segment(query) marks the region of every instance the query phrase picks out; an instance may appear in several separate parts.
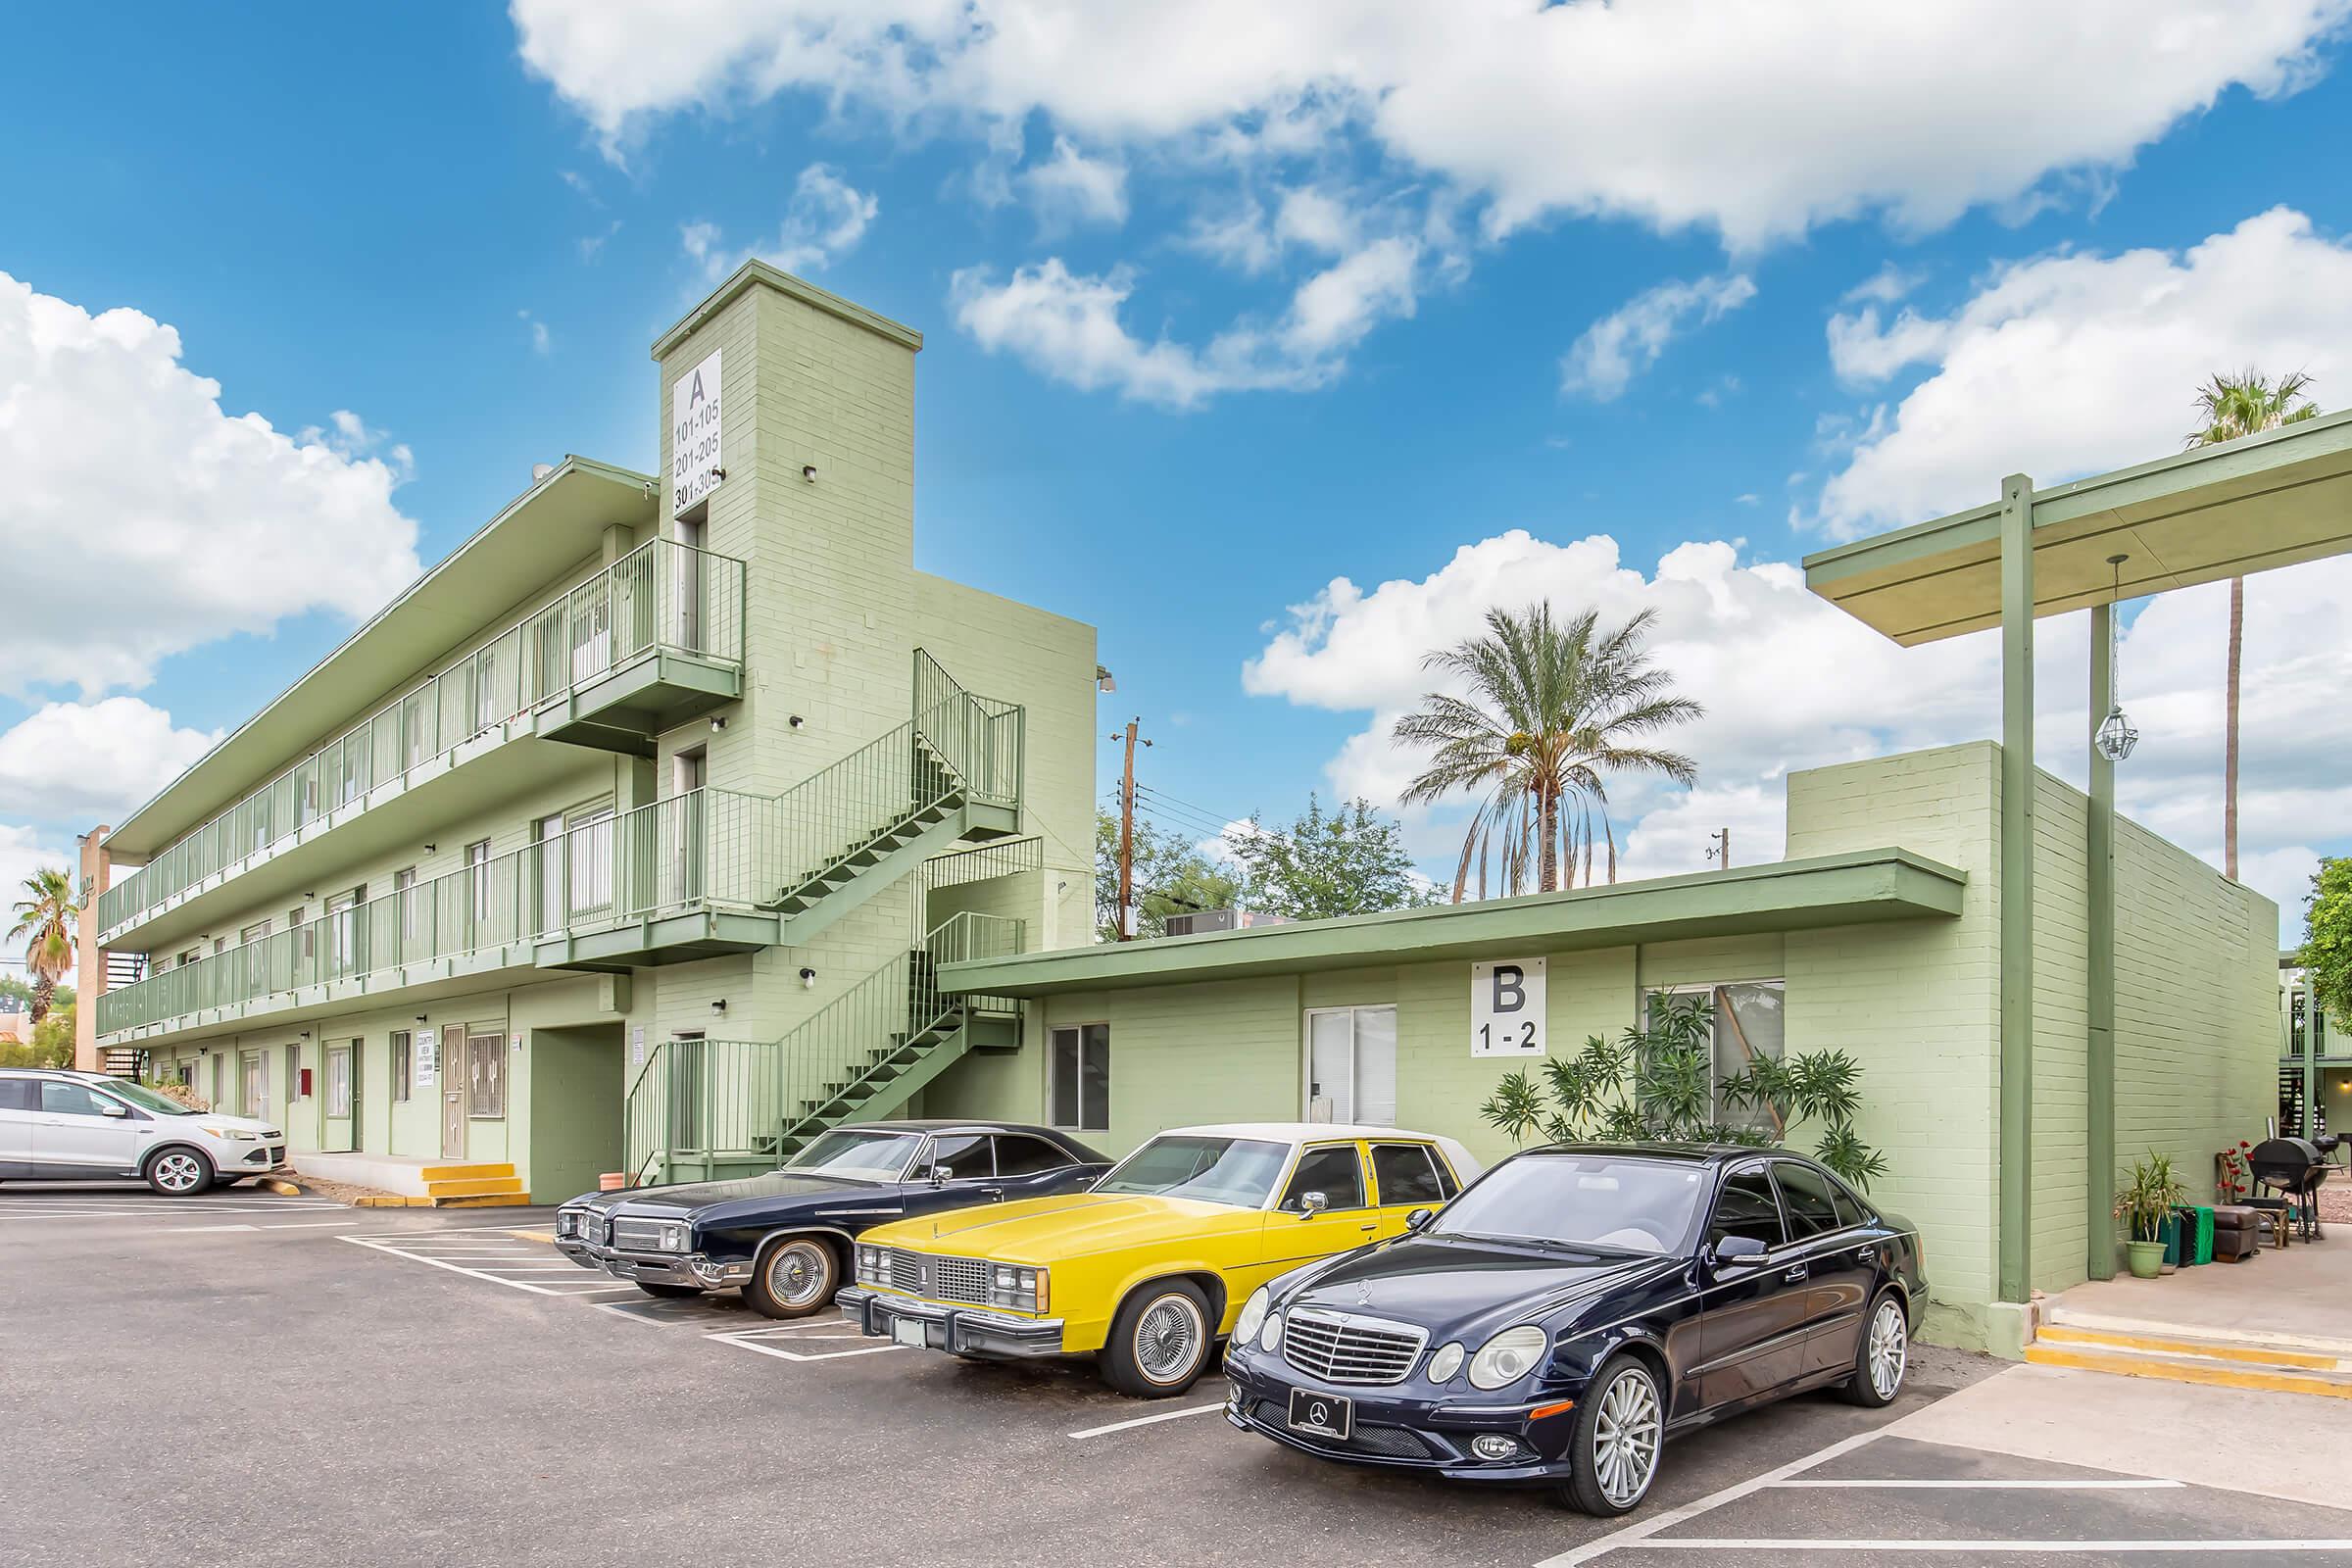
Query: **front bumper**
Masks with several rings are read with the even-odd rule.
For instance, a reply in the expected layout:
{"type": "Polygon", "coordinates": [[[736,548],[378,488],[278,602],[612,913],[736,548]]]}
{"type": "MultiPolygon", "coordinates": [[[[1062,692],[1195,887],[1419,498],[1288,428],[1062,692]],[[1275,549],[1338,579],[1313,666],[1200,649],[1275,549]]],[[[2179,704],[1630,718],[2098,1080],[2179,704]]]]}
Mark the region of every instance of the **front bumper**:
{"type": "Polygon", "coordinates": [[[1229,1385],[1224,1416],[1231,1425],[1318,1457],[1358,1464],[1433,1472],[1450,1479],[1494,1485],[1538,1485],[1566,1480],[1571,1468],[1567,1453],[1574,1425],[1574,1408],[1533,1419],[1530,1411],[1568,1402],[1566,1394],[1548,1394],[1534,1401],[1502,1402],[1500,1396],[1432,1397],[1405,1388],[1370,1388],[1316,1382],[1263,1351],[1229,1353],[1224,1370],[1229,1385]],[[1347,1441],[1298,1433],[1288,1426],[1289,1400],[1295,1389],[1352,1400],[1352,1428],[1347,1441]],[[1513,1439],[1517,1450],[1511,1457],[1489,1461],[1475,1456],[1470,1443],[1485,1433],[1513,1439]]]}
{"type": "Polygon", "coordinates": [[[844,1287],[834,1298],[845,1318],[867,1335],[911,1345],[911,1335],[920,1333],[923,1347],[991,1359],[1010,1359],[1062,1354],[1063,1320],[1020,1317],[975,1307],[952,1306],[858,1287],[844,1287]],[[901,1338],[901,1324],[907,1325],[907,1338],[901,1338]]]}
{"type": "Polygon", "coordinates": [[[579,1266],[632,1283],[668,1285],[705,1290],[721,1290],[744,1285],[751,1277],[751,1263],[746,1260],[719,1260],[700,1253],[678,1254],[624,1251],[592,1244],[578,1237],[559,1237],[554,1244],[561,1253],[579,1266]]]}

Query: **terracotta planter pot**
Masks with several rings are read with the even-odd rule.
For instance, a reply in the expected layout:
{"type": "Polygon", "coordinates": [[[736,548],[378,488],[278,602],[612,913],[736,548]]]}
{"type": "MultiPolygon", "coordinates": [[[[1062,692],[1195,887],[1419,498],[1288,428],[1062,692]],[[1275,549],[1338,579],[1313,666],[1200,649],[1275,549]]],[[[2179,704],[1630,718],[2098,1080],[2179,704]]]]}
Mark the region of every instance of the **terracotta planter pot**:
{"type": "Polygon", "coordinates": [[[2158,1278],[2161,1270],[2166,1250],[2163,1241],[2142,1241],[2134,1240],[2127,1243],[2129,1270],[2132,1277],[2146,1279],[2158,1278]]]}

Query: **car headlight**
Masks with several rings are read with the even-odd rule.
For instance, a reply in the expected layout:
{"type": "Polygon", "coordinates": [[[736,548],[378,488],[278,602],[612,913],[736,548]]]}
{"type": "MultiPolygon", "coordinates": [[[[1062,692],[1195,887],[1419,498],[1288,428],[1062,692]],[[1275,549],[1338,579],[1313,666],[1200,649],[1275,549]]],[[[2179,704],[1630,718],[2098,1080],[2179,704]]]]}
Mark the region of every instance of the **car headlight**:
{"type": "Polygon", "coordinates": [[[1491,1338],[1470,1360],[1469,1381],[1478,1389],[1492,1391],[1516,1382],[1532,1370],[1546,1348],[1546,1336],[1540,1327],[1522,1324],[1505,1330],[1491,1338]]]}
{"type": "Polygon", "coordinates": [[[579,1215],[570,1211],[560,1211],[557,1217],[557,1234],[561,1237],[569,1237],[576,1236],[579,1230],[579,1215]]]}
{"type": "Polygon", "coordinates": [[[1013,1264],[989,1264],[988,1304],[1031,1312],[1043,1312],[1047,1298],[1048,1270],[1013,1264]]]}
{"type": "Polygon", "coordinates": [[[1232,1337],[1236,1342],[1246,1344],[1255,1337],[1267,1314],[1270,1304],[1270,1292],[1262,1285],[1249,1297],[1237,1319],[1232,1337]]]}
{"type": "Polygon", "coordinates": [[[1275,1352],[1281,1344],[1284,1326],[1284,1315],[1278,1311],[1269,1311],[1259,1336],[1260,1348],[1269,1352],[1275,1352]]]}
{"type": "Polygon", "coordinates": [[[680,1223],[665,1223],[660,1228],[657,1250],[666,1251],[684,1251],[687,1244],[687,1227],[680,1223]]]}
{"type": "Polygon", "coordinates": [[[1447,1342],[1433,1354],[1426,1369],[1426,1375],[1432,1383],[1444,1383],[1451,1379],[1458,1370],[1465,1354],[1464,1348],[1458,1342],[1447,1342]]]}
{"type": "Polygon", "coordinates": [[[858,1278],[860,1284],[886,1284],[883,1248],[861,1245],[856,1249],[856,1265],[858,1278]]]}
{"type": "Polygon", "coordinates": [[[229,1141],[260,1142],[263,1134],[252,1130],[206,1125],[202,1129],[205,1133],[216,1138],[229,1141]]]}

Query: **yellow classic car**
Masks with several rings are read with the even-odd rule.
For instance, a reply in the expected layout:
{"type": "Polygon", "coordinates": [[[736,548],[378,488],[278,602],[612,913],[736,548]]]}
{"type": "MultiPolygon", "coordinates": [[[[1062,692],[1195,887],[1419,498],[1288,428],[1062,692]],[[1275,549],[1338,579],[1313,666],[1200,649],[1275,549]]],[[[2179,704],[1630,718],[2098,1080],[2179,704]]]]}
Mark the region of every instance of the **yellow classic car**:
{"type": "Polygon", "coordinates": [[[1306,1123],[1250,1123],[1183,1128],[1154,1136],[1083,1193],[981,1206],[886,1224],[860,1234],[855,1249],[856,1283],[836,1298],[845,1317],[868,1335],[973,1358],[1096,1354],[1105,1382],[1131,1396],[1163,1397],[1182,1393],[1200,1374],[1256,1287],[1306,1262],[1400,1234],[1413,1210],[1440,1206],[1479,1174],[1478,1162],[1454,1140],[1392,1128],[1306,1123]]]}

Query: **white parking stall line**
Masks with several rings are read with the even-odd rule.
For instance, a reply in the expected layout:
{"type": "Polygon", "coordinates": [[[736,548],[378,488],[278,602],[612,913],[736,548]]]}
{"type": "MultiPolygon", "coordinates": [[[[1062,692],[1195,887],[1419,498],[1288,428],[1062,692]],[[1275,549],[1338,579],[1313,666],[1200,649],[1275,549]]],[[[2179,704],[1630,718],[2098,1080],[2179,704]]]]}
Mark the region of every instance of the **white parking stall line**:
{"type": "Polygon", "coordinates": [[[837,1324],[809,1322],[706,1333],[705,1337],[746,1350],[793,1362],[808,1363],[883,1353],[906,1348],[893,1343],[863,1344],[848,1349],[806,1351],[789,1348],[790,1345],[805,1343],[838,1343],[845,1338],[865,1341],[864,1334],[844,1335],[837,1324]]]}
{"type": "MultiPolygon", "coordinates": [[[[1695,1500],[1613,1532],[1543,1560],[1535,1568],[1575,1568],[1620,1548],[1643,1544],[1659,1533],[1879,1440],[1882,1430],[1852,1435],[1824,1448],[1695,1500]]],[[[1792,1547],[1813,1544],[1802,1541],[1779,1544],[1792,1547]]],[[[1681,1540],[1658,1544],[1683,1544],[1681,1540]]]]}
{"type": "Polygon", "coordinates": [[[0,1221],[79,1218],[185,1219],[223,1214],[260,1214],[333,1209],[341,1205],[323,1201],[309,1203],[293,1200],[253,1203],[197,1203],[187,1202],[141,1204],[131,1203],[73,1204],[30,1202],[13,1199],[0,1203],[0,1221]]]}
{"type": "Polygon", "coordinates": [[[2234,1539],[2089,1540],[2016,1540],[1995,1538],[1967,1540],[1758,1538],[1653,1538],[1620,1543],[1620,1547],[1670,1550],[1733,1551],[1747,1554],[1785,1552],[1962,1553],[1972,1556],[2026,1554],[2120,1554],[2166,1553],[2181,1555],[2209,1552],[2253,1553],[2352,1552],[2352,1539],[2258,1540],[2234,1539]]]}
{"type": "Polygon", "coordinates": [[[1214,1403],[1156,1413],[1072,1432],[1066,1435],[1073,1440],[1086,1440],[1200,1414],[1223,1410],[1223,1401],[1214,1403]]]}
{"type": "Polygon", "coordinates": [[[322,1221],[293,1222],[263,1225],[255,1228],[266,1230],[320,1229],[359,1223],[357,1219],[348,1218],[322,1221]]]}
{"type": "Polygon", "coordinates": [[[1798,1479],[1771,1482],[1772,1490],[1815,1489],[1820,1490],[1869,1489],[1892,1490],[2068,1491],[2123,1491],[2182,1489],[2186,1484],[2176,1480],[2139,1478],[2082,1479],[2009,1479],[1857,1478],[1853,1479],[1798,1479]]]}
{"type": "Polygon", "coordinates": [[[374,1238],[339,1236],[338,1239],[384,1253],[530,1294],[549,1297],[564,1297],[596,1294],[633,1287],[584,1282],[569,1289],[505,1277],[488,1271],[407,1250],[394,1242],[374,1238]]]}

